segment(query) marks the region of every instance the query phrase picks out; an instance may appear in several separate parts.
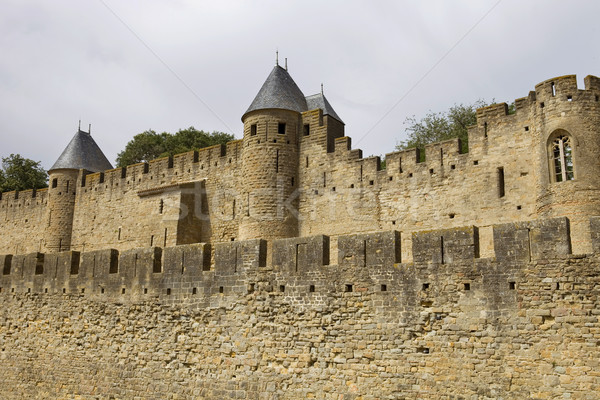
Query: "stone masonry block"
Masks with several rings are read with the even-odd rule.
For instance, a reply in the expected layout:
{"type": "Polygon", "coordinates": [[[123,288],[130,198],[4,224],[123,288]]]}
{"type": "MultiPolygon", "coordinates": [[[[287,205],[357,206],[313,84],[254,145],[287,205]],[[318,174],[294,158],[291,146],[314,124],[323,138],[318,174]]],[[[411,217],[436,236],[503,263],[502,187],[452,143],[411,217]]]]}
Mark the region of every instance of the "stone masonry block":
{"type": "Polygon", "coordinates": [[[151,247],[149,248],[140,248],[128,250],[121,253],[119,260],[120,274],[128,278],[133,278],[139,276],[148,276],[153,273],[158,273],[162,272],[162,249],[158,247],[151,247]]]}
{"type": "Polygon", "coordinates": [[[591,236],[592,248],[594,252],[600,252],[600,216],[595,216],[590,218],[590,228],[591,236]]]}
{"type": "Polygon", "coordinates": [[[118,272],[119,267],[118,263],[119,259],[119,254],[117,250],[113,249],[104,249],[106,250],[101,250],[86,252],[81,254],[80,273],[84,276],[91,278],[104,277],[110,274],[114,274],[118,272]]]}
{"type": "Polygon", "coordinates": [[[251,269],[266,266],[266,241],[261,239],[254,239],[250,240],[215,244],[215,275],[230,275],[251,269]]]}
{"type": "Polygon", "coordinates": [[[273,264],[288,272],[303,272],[315,268],[319,268],[329,263],[329,237],[324,235],[319,235],[315,236],[298,238],[281,239],[273,241],[273,264]]]}
{"type": "Polygon", "coordinates": [[[494,226],[494,244],[497,260],[519,262],[541,259],[559,255],[566,255],[571,253],[570,229],[568,218],[564,217],[549,219],[505,224],[494,226]]]}
{"type": "Polygon", "coordinates": [[[56,260],[55,258],[56,266],[56,275],[57,279],[66,280],[72,275],[79,275],[80,257],[80,253],[73,251],[68,251],[66,252],[61,252],[56,254],[56,260]]]}
{"type": "Polygon", "coordinates": [[[493,226],[493,230],[495,257],[498,261],[515,262],[526,262],[530,260],[530,253],[529,230],[526,223],[511,223],[493,226]]]}
{"type": "Polygon", "coordinates": [[[210,270],[210,244],[202,243],[197,243],[164,248],[164,254],[165,274],[172,275],[191,275],[196,276],[200,275],[202,271],[206,271],[210,270]]]}
{"type": "Polygon", "coordinates": [[[413,250],[413,259],[415,263],[432,263],[447,264],[465,261],[471,261],[479,256],[478,229],[472,225],[466,227],[435,231],[417,232],[412,234],[413,250]]]}
{"type": "Polygon", "coordinates": [[[19,288],[26,286],[30,288],[33,284],[34,278],[36,274],[42,275],[44,271],[44,254],[36,252],[22,255],[14,255],[11,262],[10,273],[12,286],[19,288]]]}
{"type": "Polygon", "coordinates": [[[551,219],[539,220],[531,222],[530,237],[532,259],[541,259],[554,256],[571,254],[570,226],[569,219],[565,217],[551,219]]]}
{"type": "Polygon", "coordinates": [[[338,261],[339,265],[356,266],[360,267],[391,265],[401,262],[400,232],[396,231],[387,231],[385,232],[376,232],[372,233],[342,236],[338,237],[338,261]]]}
{"type": "Polygon", "coordinates": [[[39,275],[43,274],[44,258],[45,254],[37,252],[35,253],[30,253],[24,256],[23,263],[21,264],[23,276],[30,278],[35,275],[39,275]]]}
{"type": "Polygon", "coordinates": [[[79,277],[81,256],[79,252],[73,251],[67,251],[53,254],[51,253],[45,255],[43,276],[35,276],[35,282],[36,290],[42,290],[42,287],[49,288],[55,288],[59,290],[66,288],[70,290],[76,290],[78,282],[85,280],[79,277]]]}

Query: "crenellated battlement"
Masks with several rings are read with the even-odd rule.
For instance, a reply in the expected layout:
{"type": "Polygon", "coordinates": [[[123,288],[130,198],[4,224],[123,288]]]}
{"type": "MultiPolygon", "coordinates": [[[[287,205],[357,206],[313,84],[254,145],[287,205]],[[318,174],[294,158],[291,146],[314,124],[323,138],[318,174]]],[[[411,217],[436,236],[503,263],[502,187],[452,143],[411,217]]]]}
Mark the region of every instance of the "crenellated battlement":
{"type": "MultiPolygon", "coordinates": [[[[600,391],[600,378],[593,374],[598,365],[600,277],[600,137],[600,79],[586,76],[584,91],[577,88],[575,76],[558,77],[541,83],[528,96],[515,100],[514,114],[504,102],[477,110],[477,124],[468,128],[469,150],[463,153],[458,138],[386,155],[385,163],[378,157],[364,157],[344,134],[344,125],[322,93],[305,97],[285,70],[277,65],[245,115],[243,140],[110,170],[108,161],[77,164],[70,144],[52,169],[49,190],[4,193],[0,198],[0,304],[0,383],[9,398],[169,398],[432,398],[589,398],[600,391]]],[[[104,157],[87,132],[78,131],[72,142],[92,151],[95,162],[104,157]]]]}
{"type": "Polygon", "coordinates": [[[363,157],[361,149],[353,149],[351,138],[343,135],[343,123],[331,115],[331,107],[324,103],[317,108],[298,113],[279,109],[247,112],[243,139],[124,167],[92,173],[79,169],[77,183],[61,178],[61,190],[1,194],[0,206],[6,209],[1,229],[15,233],[3,251],[13,253],[42,251],[53,241],[52,248],[62,248],[60,237],[41,239],[33,232],[44,232],[57,215],[66,215],[60,207],[74,207],[72,241],[61,233],[71,250],[81,251],[111,247],[121,250],[151,245],[169,246],[197,242],[213,243],[267,236],[271,238],[319,235],[337,236],[390,229],[411,232],[427,229],[444,229],[467,225],[482,226],[547,217],[563,216],[573,218],[574,248],[581,252],[590,252],[589,231],[582,218],[600,213],[600,203],[577,188],[600,188],[596,173],[589,162],[600,149],[595,136],[598,121],[588,112],[600,106],[600,80],[592,75],[585,78],[585,89],[578,89],[575,76],[570,75],[542,81],[528,96],[515,100],[515,113],[509,113],[507,103],[494,104],[477,110],[477,124],[468,128],[469,148],[465,152],[459,139],[430,144],[423,149],[411,149],[385,154],[385,165],[379,156],[363,157]],[[547,147],[549,138],[558,131],[572,135],[575,180],[572,185],[552,185],[554,165],[547,147]],[[587,208],[583,214],[569,206],[574,197],[587,208]],[[60,206],[47,212],[44,204],[52,197],[60,206]],[[67,199],[64,194],[69,184],[75,192],[75,200],[67,199]],[[32,216],[17,211],[31,208],[35,198],[36,208],[32,216]],[[32,244],[25,237],[35,237],[32,244]],[[187,217],[178,221],[179,213],[187,217]]]}
{"type": "Polygon", "coordinates": [[[26,205],[40,204],[47,196],[48,188],[43,188],[41,189],[30,189],[19,191],[11,191],[0,193],[0,204],[6,205],[10,208],[11,203],[14,204],[18,204],[20,203],[26,205]]]}
{"type": "MultiPolygon", "coordinates": [[[[122,180],[121,190],[128,190],[126,185],[143,186],[149,188],[169,182],[181,182],[199,174],[206,176],[217,173],[222,169],[233,168],[239,166],[242,144],[242,140],[235,140],[223,145],[217,145],[168,157],[164,157],[146,162],[129,165],[125,167],[83,175],[81,187],[89,189],[106,182],[105,188],[108,188],[108,183],[116,187],[122,180]]],[[[84,188],[84,193],[88,192],[84,188]]]]}
{"type": "MultiPolygon", "coordinates": [[[[382,276],[393,276],[397,271],[431,265],[448,268],[453,265],[474,264],[480,259],[480,236],[478,227],[469,226],[453,229],[415,232],[410,235],[413,260],[408,263],[402,260],[402,233],[397,231],[376,232],[341,236],[333,243],[324,235],[276,240],[268,247],[266,241],[258,239],[221,243],[214,246],[202,243],[162,248],[158,247],[138,248],[120,252],[114,249],[80,252],[72,251],[48,254],[0,255],[0,263],[3,267],[0,283],[2,296],[14,293],[32,293],[82,295],[98,300],[120,302],[126,299],[137,301],[157,297],[166,301],[177,299],[182,301],[204,296],[233,293],[243,295],[262,279],[293,287],[307,282],[323,286],[326,282],[318,282],[338,270],[355,270],[358,276],[370,276],[376,282],[382,276]],[[332,254],[338,255],[335,261],[330,259],[332,254]]],[[[568,218],[557,218],[493,226],[493,246],[496,254],[489,261],[504,265],[526,264],[531,261],[569,258],[571,253],[571,242],[568,218]]],[[[599,216],[592,219],[594,249],[600,248],[599,216]]],[[[388,290],[394,291],[392,280],[384,283],[388,290]]]]}

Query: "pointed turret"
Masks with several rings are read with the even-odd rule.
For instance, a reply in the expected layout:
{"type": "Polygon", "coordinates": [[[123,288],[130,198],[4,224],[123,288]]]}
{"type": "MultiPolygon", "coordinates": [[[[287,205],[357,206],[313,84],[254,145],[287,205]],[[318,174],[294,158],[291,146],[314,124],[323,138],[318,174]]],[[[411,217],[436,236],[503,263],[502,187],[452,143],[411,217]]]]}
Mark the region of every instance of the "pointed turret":
{"type": "Polygon", "coordinates": [[[242,156],[242,163],[245,177],[244,182],[244,211],[239,227],[239,239],[259,238],[276,239],[296,236],[298,231],[298,222],[295,215],[290,209],[296,207],[297,200],[292,199],[292,205],[285,204],[284,199],[289,199],[296,188],[297,177],[299,132],[302,126],[302,113],[307,111],[306,98],[286,70],[276,64],[242,118],[244,125],[244,144],[242,156]]]}
{"type": "Polygon", "coordinates": [[[94,140],[89,132],[84,132],[79,129],[78,131],[64,150],[58,159],[50,169],[50,171],[61,169],[72,169],[76,170],[83,169],[92,172],[98,172],[114,168],[94,140]]]}
{"type": "Polygon", "coordinates": [[[50,185],[48,192],[47,223],[44,239],[44,246],[46,251],[51,252],[67,251],[71,249],[72,230],[78,183],[86,173],[104,171],[112,168],[112,166],[89,133],[78,128],[77,132],[49,171],[50,185]],[[80,175],[80,170],[84,171],[80,175]]]}
{"type": "Polygon", "coordinates": [[[238,236],[241,240],[260,238],[271,240],[297,236],[299,227],[298,212],[299,155],[302,148],[307,149],[309,141],[314,149],[321,147],[324,151],[331,152],[334,148],[334,140],[344,135],[344,124],[322,92],[306,98],[286,69],[276,64],[242,118],[244,125],[244,142],[242,155],[243,181],[243,210],[239,226],[238,236]],[[308,112],[321,109],[323,112],[308,112]]]}
{"type": "Polygon", "coordinates": [[[286,70],[278,65],[276,65],[271,72],[258,93],[249,107],[242,117],[242,122],[247,114],[253,111],[271,109],[278,109],[294,111],[300,113],[307,110],[307,103],[304,95],[286,70]]]}

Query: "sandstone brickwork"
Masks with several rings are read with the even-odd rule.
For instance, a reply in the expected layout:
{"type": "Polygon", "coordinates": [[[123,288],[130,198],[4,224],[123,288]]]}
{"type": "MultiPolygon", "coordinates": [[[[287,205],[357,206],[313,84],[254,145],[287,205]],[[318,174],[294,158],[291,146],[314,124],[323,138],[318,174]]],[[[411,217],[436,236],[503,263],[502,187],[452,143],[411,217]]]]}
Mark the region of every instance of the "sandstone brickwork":
{"type": "MultiPolygon", "coordinates": [[[[210,245],[203,244],[85,252],[37,253],[0,259],[5,268],[0,280],[0,390],[2,398],[161,399],[399,399],[595,399],[600,389],[600,260],[596,254],[571,255],[568,219],[561,218],[493,226],[495,257],[478,257],[479,232],[474,226],[411,234],[413,263],[399,261],[400,233],[393,231],[339,237],[338,262],[328,265],[330,246],[327,236],[276,240],[271,246],[259,239],[210,245]],[[266,263],[268,247],[273,248],[272,265],[266,263]]],[[[591,221],[594,246],[598,247],[597,217],[591,221]]]]}
{"type": "MultiPolygon", "coordinates": [[[[597,130],[600,125],[600,80],[592,76],[585,77],[585,89],[577,89],[575,76],[563,76],[540,83],[528,96],[515,100],[515,113],[509,114],[507,104],[496,104],[477,111],[477,125],[469,128],[469,151],[463,154],[457,139],[425,147],[425,161],[420,162],[419,151],[414,149],[386,154],[385,169],[378,157],[362,158],[361,150],[352,150],[350,138],[343,136],[344,124],[322,109],[303,111],[276,109],[253,109],[245,114],[243,140],[114,170],[93,173],[61,169],[51,172],[51,181],[59,185],[46,191],[2,194],[0,227],[6,239],[0,244],[0,252],[9,254],[36,251],[88,250],[110,248],[122,250],[151,245],[170,246],[187,243],[208,242],[212,243],[258,238],[267,240],[328,234],[334,243],[340,235],[381,230],[400,230],[408,237],[414,231],[474,225],[484,230],[494,224],[562,216],[570,218],[574,253],[591,252],[588,218],[600,214],[600,165],[596,162],[600,147],[597,130]],[[557,182],[552,145],[556,137],[568,137],[573,174],[571,179],[557,182]]],[[[411,259],[410,246],[405,246],[405,259],[411,259]]],[[[331,253],[333,263],[338,255],[331,253]]]]}
{"type": "Polygon", "coordinates": [[[469,129],[469,151],[463,154],[458,139],[387,154],[384,167],[379,157],[364,158],[344,134],[344,124],[322,94],[305,97],[286,71],[277,65],[242,118],[244,129],[242,140],[116,169],[94,168],[109,162],[86,159],[88,168],[73,168],[78,140],[103,157],[89,133],[79,131],[50,174],[48,190],[1,193],[0,202],[0,398],[161,399],[596,399],[600,390],[600,165],[596,157],[600,152],[600,78],[586,76],[584,89],[577,88],[575,76],[558,77],[538,84],[528,96],[516,100],[513,114],[504,103],[477,110],[477,124],[469,129]]]}

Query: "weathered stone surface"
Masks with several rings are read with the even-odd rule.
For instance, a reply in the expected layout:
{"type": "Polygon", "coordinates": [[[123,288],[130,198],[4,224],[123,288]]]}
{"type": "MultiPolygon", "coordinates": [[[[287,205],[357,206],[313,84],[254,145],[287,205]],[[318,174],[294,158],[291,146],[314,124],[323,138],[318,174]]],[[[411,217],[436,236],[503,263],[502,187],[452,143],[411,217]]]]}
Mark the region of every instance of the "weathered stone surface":
{"type": "Polygon", "coordinates": [[[289,273],[304,273],[309,270],[316,269],[329,264],[330,255],[329,250],[329,237],[322,235],[300,238],[281,239],[273,242],[273,265],[281,268],[289,273]]]}
{"type": "Polygon", "coordinates": [[[164,249],[152,247],[119,252],[115,250],[3,256],[4,263],[11,262],[0,278],[0,383],[3,398],[165,398],[280,399],[399,398],[411,399],[486,398],[593,398],[600,389],[600,376],[593,373],[598,367],[600,335],[600,257],[596,254],[568,255],[568,220],[556,219],[493,227],[495,257],[476,258],[477,229],[470,227],[413,234],[414,263],[397,263],[399,233],[395,231],[346,236],[331,247],[341,256],[339,265],[325,265],[327,241],[323,236],[280,240],[273,244],[273,267],[266,263],[268,246],[262,239],[216,244],[214,265],[209,265],[210,246],[200,243],[164,249]],[[315,252],[305,254],[299,273],[286,261],[302,242],[315,252]],[[436,246],[442,237],[445,245],[443,258],[436,246]],[[538,233],[521,235],[527,229],[538,233]]]}
{"type": "Polygon", "coordinates": [[[390,266],[401,261],[400,233],[396,231],[388,232],[377,232],[366,234],[361,234],[342,236],[338,238],[338,264],[341,266],[349,265],[362,267],[381,266],[390,266]]]}
{"type": "Polygon", "coordinates": [[[413,260],[417,263],[426,263],[428,262],[442,264],[464,261],[470,261],[479,257],[479,244],[478,239],[479,235],[476,227],[463,227],[465,228],[440,231],[432,231],[414,233],[412,237],[413,245],[413,260]]]}
{"type": "Polygon", "coordinates": [[[556,218],[554,219],[520,222],[495,226],[493,227],[496,253],[496,257],[502,260],[525,261],[532,259],[546,259],[561,255],[571,254],[571,247],[570,224],[568,218],[556,218]]]}
{"type": "Polygon", "coordinates": [[[243,140],[93,174],[73,169],[52,170],[49,190],[0,193],[0,267],[0,397],[8,399],[52,398],[77,399],[514,399],[595,399],[600,391],[600,162],[600,79],[586,76],[584,89],[578,89],[575,76],[565,76],[539,83],[527,98],[516,99],[512,115],[504,102],[477,110],[477,124],[469,128],[469,152],[463,153],[458,139],[386,155],[385,169],[377,156],[364,158],[344,134],[344,124],[325,110],[262,108],[245,113],[243,140]]]}
{"type": "MultiPolygon", "coordinates": [[[[403,241],[404,262],[411,259],[410,233],[468,226],[486,227],[543,218],[566,217],[570,219],[571,245],[574,254],[591,252],[589,217],[600,214],[600,164],[596,163],[600,148],[600,139],[597,134],[600,123],[600,88],[598,77],[585,77],[585,89],[578,89],[575,76],[569,75],[542,82],[526,97],[515,100],[515,114],[509,114],[506,104],[497,104],[477,110],[477,124],[469,128],[469,150],[463,154],[458,139],[431,144],[418,151],[414,149],[387,154],[384,169],[378,157],[363,158],[360,149],[353,149],[340,121],[318,109],[300,112],[278,109],[252,111],[244,116],[243,140],[93,174],[75,170],[54,170],[49,190],[2,193],[0,200],[0,229],[3,233],[0,254],[24,254],[34,252],[86,251],[113,248],[120,251],[144,247],[166,247],[194,243],[213,243],[251,239],[273,240],[294,237],[328,235],[333,243],[341,236],[380,231],[398,230],[407,236],[403,241]],[[552,146],[556,137],[568,137],[572,149],[573,179],[557,181],[557,168],[552,146]],[[426,156],[423,162],[417,154],[423,150],[426,156]]],[[[338,255],[331,252],[332,262],[337,262],[338,255]]]]}

